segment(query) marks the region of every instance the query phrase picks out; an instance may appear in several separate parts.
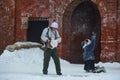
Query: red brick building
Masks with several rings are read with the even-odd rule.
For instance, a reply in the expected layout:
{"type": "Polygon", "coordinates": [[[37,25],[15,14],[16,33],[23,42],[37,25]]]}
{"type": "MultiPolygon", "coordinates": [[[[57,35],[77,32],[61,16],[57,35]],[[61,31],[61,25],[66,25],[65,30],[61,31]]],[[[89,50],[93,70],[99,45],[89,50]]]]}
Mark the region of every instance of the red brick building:
{"type": "Polygon", "coordinates": [[[0,0],[0,52],[2,53],[3,49],[4,50],[7,45],[12,44],[18,41],[36,41],[36,43],[39,39],[39,37],[43,28],[49,26],[49,25],[53,19],[57,19],[56,20],[59,24],[59,31],[62,37],[62,42],[59,46],[59,49],[61,58],[65,59],[73,63],[82,63],[82,49],[80,45],[81,41],[85,39],[86,37],[89,38],[92,31],[96,32],[97,34],[96,48],[95,49],[96,62],[100,61],[104,62],[113,61],[111,62],[116,61],[120,62],[120,11],[120,0],[58,0],[9,0],[0,0]]]}

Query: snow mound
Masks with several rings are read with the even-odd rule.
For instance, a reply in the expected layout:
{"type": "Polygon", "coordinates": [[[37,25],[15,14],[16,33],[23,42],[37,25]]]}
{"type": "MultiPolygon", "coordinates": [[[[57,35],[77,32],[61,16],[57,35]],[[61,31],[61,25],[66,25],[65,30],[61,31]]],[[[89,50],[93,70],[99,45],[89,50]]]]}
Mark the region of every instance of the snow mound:
{"type": "MultiPolygon", "coordinates": [[[[12,51],[12,52],[8,50],[4,50],[1,56],[0,57],[0,63],[6,63],[13,64],[11,63],[24,64],[42,64],[43,63],[43,59],[44,51],[42,49],[35,47],[37,48],[29,48],[25,49],[27,48],[24,49],[24,48],[17,50],[12,51]]],[[[28,42],[17,42],[13,45],[21,46],[26,45],[32,45],[30,46],[34,45],[38,45],[38,43],[28,42]]],[[[66,63],[68,64],[70,63],[64,60],[60,59],[60,60],[66,64],[66,63]]],[[[50,62],[53,63],[54,63],[52,59],[50,62]]]]}
{"type": "Polygon", "coordinates": [[[12,52],[15,50],[23,49],[28,48],[26,49],[30,48],[34,48],[37,47],[38,48],[42,48],[42,44],[41,44],[34,42],[35,43],[31,42],[17,42],[12,45],[9,45],[4,49],[9,51],[12,52]]]}
{"type": "Polygon", "coordinates": [[[9,63],[29,63],[27,64],[33,63],[38,64],[36,63],[40,64],[43,60],[43,51],[41,49],[37,48],[32,48],[30,49],[26,49],[16,50],[13,52],[7,51],[9,50],[4,50],[4,51],[0,57],[0,62],[9,63]]]}

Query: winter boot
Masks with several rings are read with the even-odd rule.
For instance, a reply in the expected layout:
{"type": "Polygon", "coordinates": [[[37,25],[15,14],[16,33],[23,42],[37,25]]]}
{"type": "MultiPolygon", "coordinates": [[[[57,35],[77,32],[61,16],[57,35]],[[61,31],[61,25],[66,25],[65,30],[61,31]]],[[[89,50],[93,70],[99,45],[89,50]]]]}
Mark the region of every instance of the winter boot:
{"type": "Polygon", "coordinates": [[[60,72],[58,73],[56,74],[58,75],[62,75],[62,73],[60,72]]]}

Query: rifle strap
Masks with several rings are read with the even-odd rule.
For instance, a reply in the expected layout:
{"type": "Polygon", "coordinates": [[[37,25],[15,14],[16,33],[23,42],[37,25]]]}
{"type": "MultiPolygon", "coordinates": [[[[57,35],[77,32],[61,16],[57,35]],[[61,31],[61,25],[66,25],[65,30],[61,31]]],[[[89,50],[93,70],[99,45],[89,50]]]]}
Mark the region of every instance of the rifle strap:
{"type": "MultiPolygon", "coordinates": [[[[46,34],[49,39],[50,39],[49,32],[49,27],[48,30],[46,34]]],[[[55,39],[57,39],[57,33],[55,29],[55,33],[52,33],[55,35],[55,39]]]]}

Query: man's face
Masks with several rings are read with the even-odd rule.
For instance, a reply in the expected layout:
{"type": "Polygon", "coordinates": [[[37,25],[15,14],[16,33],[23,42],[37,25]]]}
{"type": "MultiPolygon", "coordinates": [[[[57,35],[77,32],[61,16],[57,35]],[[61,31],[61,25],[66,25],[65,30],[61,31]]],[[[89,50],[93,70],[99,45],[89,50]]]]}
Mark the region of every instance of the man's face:
{"type": "Polygon", "coordinates": [[[88,42],[88,40],[84,40],[85,44],[89,43],[88,42]]]}
{"type": "Polygon", "coordinates": [[[57,28],[53,28],[52,26],[52,30],[54,31],[58,29],[57,28]]]}
{"type": "Polygon", "coordinates": [[[83,41],[85,42],[86,45],[87,43],[87,41],[83,41]]]}

